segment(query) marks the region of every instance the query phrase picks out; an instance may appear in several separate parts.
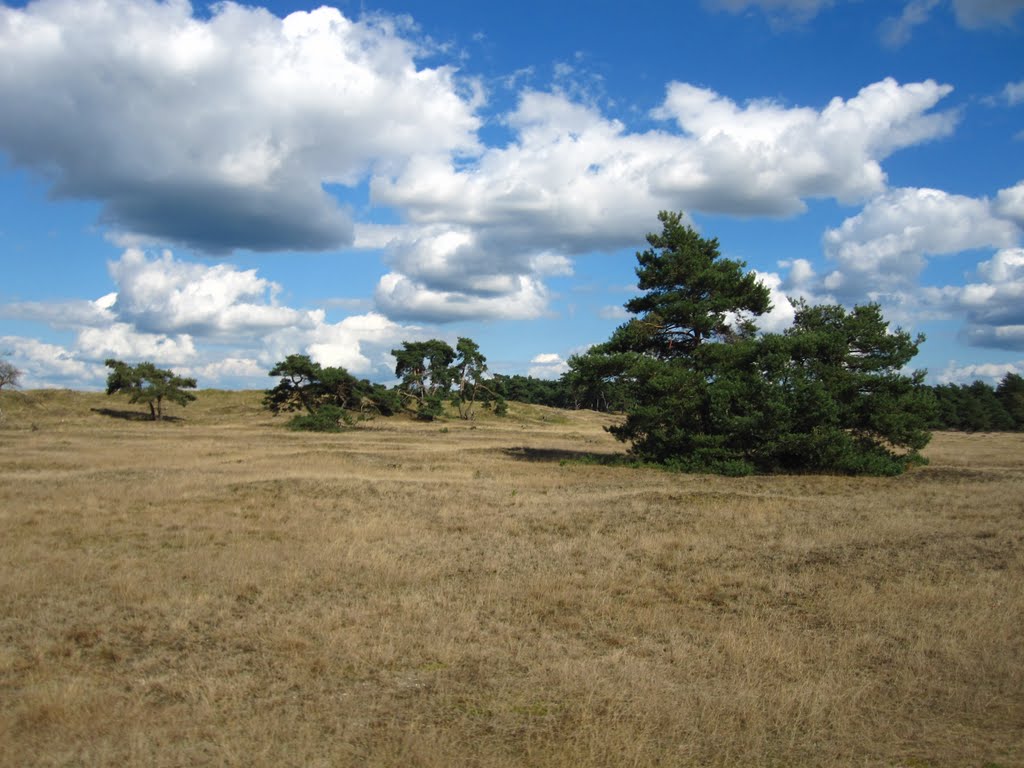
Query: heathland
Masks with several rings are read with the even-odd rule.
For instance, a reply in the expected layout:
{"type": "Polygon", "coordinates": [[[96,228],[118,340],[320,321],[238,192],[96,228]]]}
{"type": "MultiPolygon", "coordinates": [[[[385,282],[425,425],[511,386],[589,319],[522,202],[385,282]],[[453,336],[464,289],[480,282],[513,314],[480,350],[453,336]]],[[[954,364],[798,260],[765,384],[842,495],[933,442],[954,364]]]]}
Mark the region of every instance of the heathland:
{"type": "Polygon", "coordinates": [[[511,404],[509,416],[421,423],[397,417],[366,420],[342,434],[293,433],[260,408],[260,393],[201,392],[189,408],[172,407],[170,422],[149,422],[142,407],[91,392],[1,392],[0,397],[0,754],[1,765],[450,766],[1024,766],[1024,434],[937,433],[924,453],[931,462],[892,479],[792,474],[730,478],[629,467],[618,459],[625,449],[604,431],[610,416],[511,404]]]}

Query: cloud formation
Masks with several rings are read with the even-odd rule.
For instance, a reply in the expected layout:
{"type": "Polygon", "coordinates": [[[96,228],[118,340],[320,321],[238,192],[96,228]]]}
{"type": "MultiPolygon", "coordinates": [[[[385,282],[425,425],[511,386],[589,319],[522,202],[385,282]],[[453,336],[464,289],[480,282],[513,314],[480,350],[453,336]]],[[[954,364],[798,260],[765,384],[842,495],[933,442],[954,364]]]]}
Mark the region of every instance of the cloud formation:
{"type": "Polygon", "coordinates": [[[278,304],[279,286],[258,276],[255,270],[241,270],[225,264],[204,264],[177,260],[169,251],[155,257],[131,248],[107,266],[117,290],[92,302],[18,303],[0,306],[1,315],[40,322],[75,332],[74,342],[66,347],[42,344],[20,337],[5,337],[4,341],[25,368],[32,386],[72,379],[75,386],[98,386],[105,375],[104,359],[147,360],[202,379],[202,386],[262,386],[269,367],[291,353],[306,353],[323,365],[342,366],[358,375],[384,374],[394,365],[387,351],[402,340],[419,338],[421,331],[415,326],[403,326],[375,312],[349,316],[337,322],[329,322],[323,309],[296,309],[278,304]]]}
{"type": "Polygon", "coordinates": [[[187,0],[44,0],[19,9],[0,6],[0,101],[19,107],[0,111],[0,148],[13,163],[45,176],[55,196],[101,201],[103,222],[116,230],[215,253],[244,248],[260,251],[333,249],[351,243],[354,231],[350,216],[322,186],[326,184],[355,185],[371,170],[399,170],[410,156],[476,151],[476,95],[464,92],[451,68],[417,68],[417,48],[387,19],[354,22],[328,7],[279,19],[267,11],[226,2],[213,5],[210,19],[196,18],[187,0]]]}
{"type": "Polygon", "coordinates": [[[929,302],[950,311],[961,312],[966,315],[967,323],[964,333],[967,343],[973,346],[1012,350],[1024,350],[1024,248],[1010,248],[997,251],[992,258],[979,264],[977,272],[978,280],[961,286],[925,289],[924,296],[929,302]]]}
{"type": "MultiPolygon", "coordinates": [[[[964,29],[975,30],[985,28],[1012,25],[1015,17],[1024,7],[1024,0],[952,0],[951,5],[957,24],[964,29]]],[[[914,28],[927,23],[937,7],[948,4],[937,0],[909,0],[905,5],[901,14],[884,20],[881,26],[882,42],[891,47],[900,47],[910,40],[914,28]]]]}
{"type": "Polygon", "coordinates": [[[1016,196],[1019,188],[1002,191],[995,204],[988,200],[956,195],[933,189],[904,188],[891,190],[870,201],[859,214],[847,219],[837,228],[827,230],[823,238],[826,255],[838,266],[823,280],[824,289],[843,298],[884,293],[913,288],[924,267],[928,256],[957,253],[978,248],[1011,246],[1017,242],[1021,231],[1011,218],[1017,204],[1016,196]]]}
{"type": "MultiPolygon", "coordinates": [[[[665,209],[747,216],[790,216],[806,210],[805,198],[836,198],[845,202],[861,201],[886,189],[881,161],[901,148],[948,135],[956,124],[953,113],[931,111],[952,88],[929,81],[904,85],[889,79],[867,86],[849,100],[836,98],[823,108],[791,107],[764,100],[740,105],[710,90],[683,83],[669,83],[663,103],[653,113],[665,128],[639,133],[560,93],[525,91],[507,121],[514,138],[507,146],[486,148],[472,163],[435,156],[416,158],[397,175],[376,175],[371,182],[372,202],[405,211],[409,226],[387,231],[386,258],[393,272],[380,280],[377,303],[385,312],[437,321],[475,316],[532,317],[544,312],[543,277],[571,271],[570,257],[594,251],[612,251],[632,245],[652,226],[652,212],[665,209]]],[[[381,243],[384,231],[366,231],[367,241],[381,243]]]]}

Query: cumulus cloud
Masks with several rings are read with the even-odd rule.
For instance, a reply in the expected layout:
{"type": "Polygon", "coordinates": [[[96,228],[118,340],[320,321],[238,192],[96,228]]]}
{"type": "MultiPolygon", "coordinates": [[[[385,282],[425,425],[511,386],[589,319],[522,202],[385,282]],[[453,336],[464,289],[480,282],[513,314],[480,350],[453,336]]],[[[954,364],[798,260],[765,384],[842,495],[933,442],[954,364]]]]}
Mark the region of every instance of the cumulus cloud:
{"type": "Polygon", "coordinates": [[[730,214],[786,216],[805,210],[804,198],[834,197],[849,203],[883,191],[886,177],[879,162],[900,148],[949,134],[956,117],[932,110],[951,88],[930,81],[903,85],[889,79],[866,87],[850,100],[833,99],[825,108],[789,107],[766,100],[740,105],[710,90],[682,83],[669,84],[664,102],[653,112],[667,127],[639,134],[560,93],[524,92],[507,122],[515,137],[507,146],[487,148],[472,162],[456,162],[438,155],[415,158],[397,175],[376,175],[370,184],[373,202],[406,211],[406,230],[368,230],[361,235],[369,243],[383,244],[392,273],[380,281],[377,306],[390,315],[434,320],[492,316],[536,316],[544,312],[542,277],[571,271],[570,257],[596,250],[609,251],[635,244],[639,234],[650,229],[652,211],[667,209],[730,214]]]}
{"type": "Polygon", "coordinates": [[[128,249],[119,260],[109,263],[109,271],[118,288],[112,311],[141,330],[199,334],[206,337],[257,333],[285,326],[312,327],[323,316],[277,305],[276,298],[281,286],[258,277],[255,270],[239,270],[227,264],[209,265],[177,261],[168,250],[156,259],[150,259],[140,250],[128,249]]]}
{"type": "Polygon", "coordinates": [[[19,107],[0,111],[0,147],[14,164],[34,170],[49,180],[54,196],[100,200],[103,221],[118,230],[181,243],[206,251],[336,248],[354,239],[351,218],[323,188],[324,184],[354,185],[372,169],[399,169],[411,155],[476,151],[478,93],[465,91],[451,68],[417,68],[418,49],[384,17],[357,22],[328,7],[279,19],[267,11],[226,2],[212,5],[209,19],[197,18],[185,0],[46,0],[18,8],[0,7],[0,100],[19,107]]]}
{"type": "Polygon", "coordinates": [[[487,295],[473,294],[462,291],[437,290],[422,282],[416,282],[398,273],[389,272],[380,279],[375,294],[376,304],[391,318],[443,322],[484,318],[507,319],[534,319],[545,315],[548,303],[548,290],[540,280],[528,276],[495,276],[505,284],[505,291],[492,291],[487,295]]]}
{"type": "Polygon", "coordinates": [[[965,313],[967,321],[965,335],[967,342],[973,346],[1017,350],[1024,350],[1024,248],[1010,248],[997,251],[991,259],[981,262],[978,268],[978,281],[959,286],[924,289],[923,296],[930,304],[951,311],[965,313]]]}
{"type": "Polygon", "coordinates": [[[1000,190],[995,198],[994,210],[997,215],[1012,221],[1024,231],[1024,180],[1013,187],[1000,190]]]}
{"type": "Polygon", "coordinates": [[[1024,371],[1024,359],[1016,362],[1004,363],[991,363],[960,365],[955,361],[951,361],[944,370],[937,378],[940,384],[968,384],[978,380],[986,380],[993,384],[997,384],[1009,373],[1021,375],[1024,371]]]}
{"type": "Polygon", "coordinates": [[[15,336],[2,336],[0,340],[0,347],[23,373],[22,385],[28,388],[56,387],[63,386],[74,388],[85,387],[98,387],[105,377],[105,370],[102,365],[90,364],[82,360],[73,352],[60,345],[44,343],[35,339],[15,336]]]}
{"type": "Polygon", "coordinates": [[[323,365],[342,366],[356,374],[369,375],[392,367],[387,351],[402,340],[419,338],[421,328],[397,323],[376,312],[352,315],[337,322],[329,322],[323,309],[296,309],[276,303],[279,286],[258,276],[255,270],[242,270],[226,264],[205,264],[178,260],[169,252],[154,256],[131,248],[108,266],[118,290],[91,302],[20,303],[0,306],[0,314],[46,322],[52,327],[76,331],[74,344],[58,348],[22,340],[12,347],[16,361],[32,373],[35,384],[66,382],[73,386],[88,386],[97,383],[97,364],[110,357],[134,361],[147,360],[201,378],[203,386],[262,386],[270,366],[290,353],[305,353],[323,365]]]}
{"type": "Polygon", "coordinates": [[[785,282],[777,273],[754,271],[757,277],[769,290],[772,309],[755,320],[759,330],[766,332],[775,333],[781,332],[792,325],[795,315],[795,311],[785,289],[785,282]]]}
{"type": "Polygon", "coordinates": [[[932,189],[905,188],[892,190],[870,201],[859,214],[847,219],[837,228],[827,230],[823,239],[826,253],[838,267],[824,279],[823,288],[842,297],[883,294],[912,287],[926,264],[926,256],[955,253],[976,248],[1009,246],[1016,243],[1020,235],[1019,227],[1007,217],[1015,211],[1015,196],[1010,190],[993,205],[991,201],[952,194],[932,189]]]}
{"type": "Polygon", "coordinates": [[[528,370],[528,375],[535,378],[546,379],[553,379],[557,378],[569,370],[568,364],[558,353],[541,353],[532,358],[530,367],[528,370]]]}

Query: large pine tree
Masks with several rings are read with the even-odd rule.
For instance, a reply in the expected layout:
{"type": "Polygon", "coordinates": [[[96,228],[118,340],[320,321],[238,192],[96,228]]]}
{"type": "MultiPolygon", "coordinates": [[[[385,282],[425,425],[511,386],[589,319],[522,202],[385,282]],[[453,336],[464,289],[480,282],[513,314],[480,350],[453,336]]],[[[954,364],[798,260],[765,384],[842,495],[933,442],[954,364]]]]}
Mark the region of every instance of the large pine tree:
{"type": "Polygon", "coordinates": [[[661,212],[662,234],[648,236],[649,249],[637,254],[639,286],[645,292],[624,305],[637,316],[617,329],[609,341],[572,361],[574,381],[597,376],[628,388],[626,421],[610,430],[641,458],[689,469],[734,473],[783,470],[891,474],[900,472],[927,442],[932,399],[921,371],[909,376],[901,373],[922,341],[901,330],[890,330],[876,304],[853,308],[799,305],[795,323],[785,334],[756,334],[756,318],[770,309],[769,290],[740,262],[722,258],[717,240],[704,238],[683,222],[681,214],[661,212]]]}

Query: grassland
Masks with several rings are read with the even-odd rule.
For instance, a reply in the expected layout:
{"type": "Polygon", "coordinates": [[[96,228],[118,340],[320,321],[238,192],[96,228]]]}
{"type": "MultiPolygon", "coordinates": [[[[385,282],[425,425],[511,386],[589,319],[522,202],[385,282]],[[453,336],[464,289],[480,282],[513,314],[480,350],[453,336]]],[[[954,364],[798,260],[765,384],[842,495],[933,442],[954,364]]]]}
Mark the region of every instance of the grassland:
{"type": "Polygon", "coordinates": [[[603,462],[623,449],[604,433],[602,416],[514,406],[508,418],[426,425],[378,418],[337,436],[291,433],[259,409],[258,394],[206,392],[168,423],[129,419],[136,407],[95,393],[0,392],[0,760],[3,766],[97,765],[346,766],[1024,766],[1024,435],[938,435],[927,451],[931,464],[894,479],[809,476],[729,478],[672,474],[603,462]]]}

